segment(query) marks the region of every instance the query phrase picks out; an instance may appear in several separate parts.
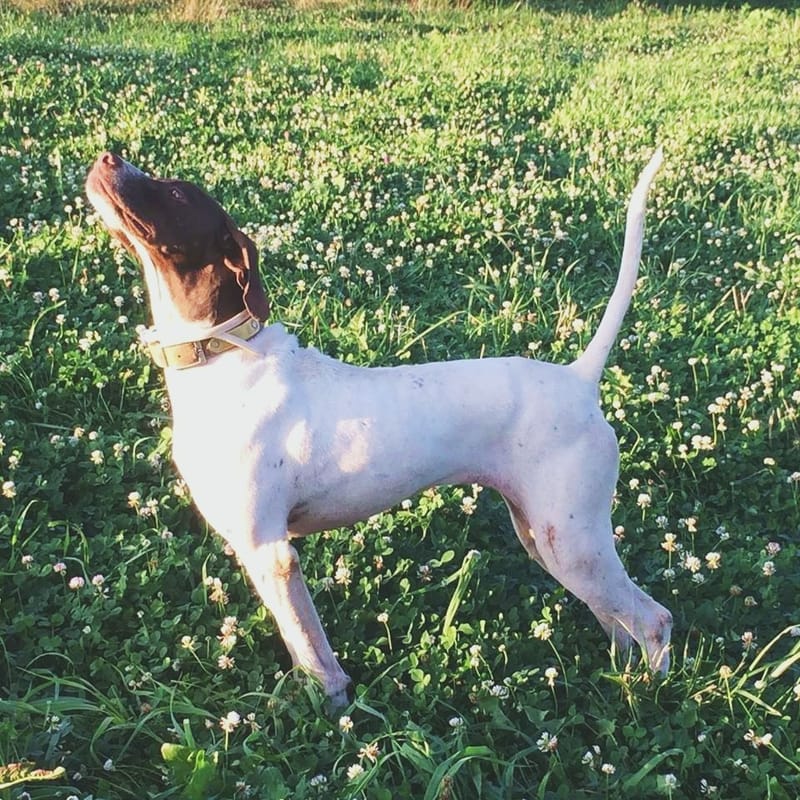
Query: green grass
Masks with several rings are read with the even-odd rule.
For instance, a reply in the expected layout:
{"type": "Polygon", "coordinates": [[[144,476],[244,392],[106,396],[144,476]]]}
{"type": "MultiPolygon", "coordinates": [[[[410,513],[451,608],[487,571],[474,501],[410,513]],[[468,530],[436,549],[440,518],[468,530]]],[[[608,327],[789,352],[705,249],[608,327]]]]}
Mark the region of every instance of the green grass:
{"type": "Polygon", "coordinates": [[[18,762],[66,772],[51,782],[12,783],[0,768],[0,798],[487,798],[791,798],[800,795],[800,680],[798,536],[800,361],[800,14],[791,8],[665,9],[643,4],[541,5],[530,7],[425,11],[394,4],[257,9],[190,24],[155,6],[93,7],[58,16],[0,10],[0,766],[18,762]],[[607,640],[589,612],[524,557],[498,497],[477,487],[434,488],[363,524],[301,542],[303,567],[330,637],[357,686],[349,722],[327,718],[319,690],[297,679],[275,628],[224,545],[197,516],[169,459],[170,423],[161,376],[136,346],[135,325],[149,322],[138,266],[113,247],[82,195],[85,172],[98,153],[110,147],[149,171],[201,181],[257,240],[274,315],[305,341],[354,364],[520,353],[566,364],[594,332],[616,276],[627,194],[639,169],[658,142],[667,154],[652,194],[640,284],[602,387],[602,404],[618,434],[622,454],[615,517],[621,554],[632,576],[675,613],[673,671],[664,682],[609,656],[607,640]],[[219,641],[226,617],[236,617],[236,643],[219,641]]]}

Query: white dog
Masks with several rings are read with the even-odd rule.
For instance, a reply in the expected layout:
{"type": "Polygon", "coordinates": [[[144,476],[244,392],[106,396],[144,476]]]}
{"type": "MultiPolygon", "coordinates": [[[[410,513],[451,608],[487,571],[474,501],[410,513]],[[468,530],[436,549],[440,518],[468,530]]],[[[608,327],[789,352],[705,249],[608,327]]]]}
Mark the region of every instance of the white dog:
{"type": "Polygon", "coordinates": [[[387,368],[359,368],[335,361],[312,348],[304,348],[277,323],[263,327],[269,309],[258,273],[256,248],[214,200],[191,183],[153,179],[110,152],[100,156],[89,173],[86,192],[108,227],[142,262],[155,324],[148,337],[151,354],[165,372],[174,418],[174,458],[203,515],[233,546],[278,625],[295,664],[319,680],[334,706],[346,703],[349,680],[330,647],[306,587],[291,538],[360,521],[433,484],[476,482],[496,489],[506,501],[516,534],[530,556],[589,606],[609,635],[623,648],[637,640],[653,669],[667,672],[671,614],[631,582],[615,551],[609,514],[619,468],[617,441],[598,406],[598,382],[632,296],[640,258],[648,188],[662,160],[659,150],[644,171],[631,197],[619,279],[597,332],[580,358],[565,367],[517,357],[469,360],[387,368]]]}

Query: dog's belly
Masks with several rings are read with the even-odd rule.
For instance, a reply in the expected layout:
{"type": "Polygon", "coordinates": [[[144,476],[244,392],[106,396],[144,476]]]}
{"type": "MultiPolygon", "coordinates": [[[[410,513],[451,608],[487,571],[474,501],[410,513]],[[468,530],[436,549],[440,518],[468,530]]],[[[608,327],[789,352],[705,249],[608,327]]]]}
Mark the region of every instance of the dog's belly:
{"type": "Polygon", "coordinates": [[[396,505],[425,489],[438,485],[451,485],[477,483],[495,488],[492,479],[482,473],[464,471],[438,480],[421,482],[409,481],[402,485],[391,474],[377,474],[369,486],[355,482],[341,484],[335,492],[310,495],[296,503],[288,514],[287,527],[290,536],[301,536],[350,525],[363,521],[396,505]]]}
{"type": "Polygon", "coordinates": [[[298,420],[286,440],[289,459],[302,463],[297,473],[288,521],[289,531],[296,536],[348,525],[382,511],[431,486],[478,482],[514,498],[513,477],[522,462],[525,473],[538,468],[538,458],[546,456],[555,417],[561,418],[566,407],[583,405],[587,414],[598,413],[596,401],[575,398],[554,402],[554,384],[572,380],[565,368],[514,358],[455,362],[386,369],[336,369],[335,379],[308,398],[307,417],[298,420]]]}

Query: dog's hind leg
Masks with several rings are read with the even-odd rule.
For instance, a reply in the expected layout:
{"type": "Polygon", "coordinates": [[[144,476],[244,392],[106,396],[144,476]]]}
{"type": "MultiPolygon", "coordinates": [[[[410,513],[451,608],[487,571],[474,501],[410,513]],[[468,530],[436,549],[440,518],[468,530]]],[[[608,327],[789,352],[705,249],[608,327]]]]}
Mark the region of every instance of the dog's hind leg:
{"type": "Polygon", "coordinates": [[[617,446],[613,433],[604,422],[590,426],[566,447],[550,455],[546,478],[525,487],[516,487],[515,495],[519,500],[519,508],[510,506],[517,534],[528,552],[542,564],[549,573],[567,589],[588,605],[604,629],[621,650],[627,650],[634,639],[644,649],[651,668],[666,673],[669,663],[669,642],[672,619],[669,611],[643,592],[629,577],[615,549],[610,519],[611,503],[617,472],[617,446]]]}

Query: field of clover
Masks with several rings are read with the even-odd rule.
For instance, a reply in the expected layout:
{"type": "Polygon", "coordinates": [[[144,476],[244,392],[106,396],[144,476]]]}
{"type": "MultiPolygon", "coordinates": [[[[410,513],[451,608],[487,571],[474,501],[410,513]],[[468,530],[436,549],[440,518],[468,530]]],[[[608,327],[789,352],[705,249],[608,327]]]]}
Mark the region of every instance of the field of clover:
{"type": "Polygon", "coordinates": [[[793,8],[686,9],[622,2],[459,9],[398,4],[215,6],[218,13],[187,22],[159,3],[87,3],[74,10],[0,13],[0,798],[374,799],[793,798],[800,794],[800,512],[800,309],[800,15],[793,8]],[[477,485],[432,488],[361,524],[299,542],[303,569],[329,635],[356,687],[353,705],[330,717],[319,689],[292,673],[286,650],[229,548],[202,522],[170,460],[170,416],[161,376],[137,344],[136,326],[149,322],[143,280],[132,258],[112,244],[82,193],[86,170],[100,152],[111,148],[148,172],[200,181],[257,242],[273,315],[305,342],[348,362],[365,365],[516,354],[567,364],[594,332],[616,277],[627,195],[641,166],[660,142],[667,159],[652,191],[639,288],[601,385],[602,405],[620,440],[621,466],[613,517],[618,549],[630,573],[675,615],[673,669],[665,681],[618,657],[589,611],[525,558],[498,495],[477,485]]]}

